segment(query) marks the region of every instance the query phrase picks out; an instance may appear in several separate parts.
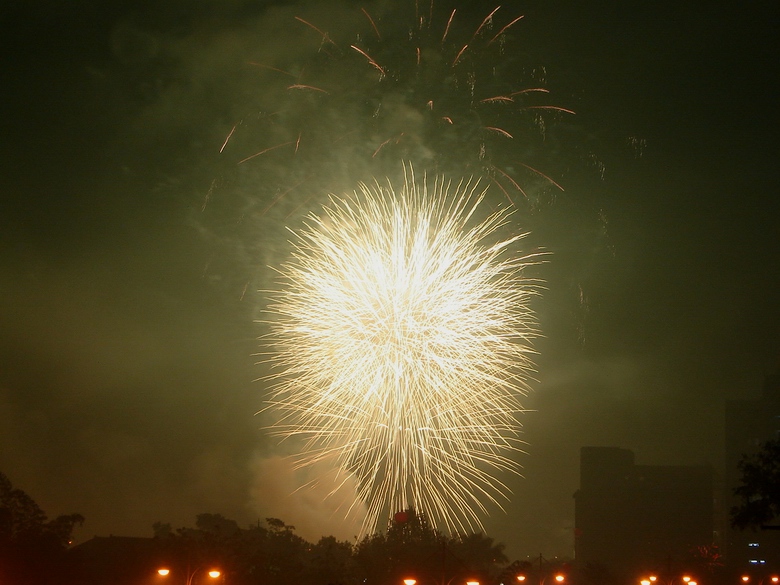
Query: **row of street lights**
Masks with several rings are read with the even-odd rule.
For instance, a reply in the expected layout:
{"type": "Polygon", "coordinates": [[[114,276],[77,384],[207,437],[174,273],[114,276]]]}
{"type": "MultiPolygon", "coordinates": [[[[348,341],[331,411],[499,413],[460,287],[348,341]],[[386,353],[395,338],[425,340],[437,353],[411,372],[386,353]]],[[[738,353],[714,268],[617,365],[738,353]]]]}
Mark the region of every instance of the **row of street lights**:
{"type": "MultiPolygon", "coordinates": [[[[753,582],[757,585],[780,585],[780,576],[774,575],[760,578],[755,580],[749,575],[742,575],[740,580],[743,585],[749,585],[753,582]]],[[[650,575],[639,580],[640,585],[656,585],[658,578],[654,575],[650,575]]],[[[688,575],[683,575],[680,580],[686,585],[697,585],[697,582],[688,575]]],[[[674,580],[670,580],[667,585],[673,585],[674,580]]]]}
{"type": "MultiPolygon", "coordinates": [[[[774,575],[767,577],[763,577],[756,581],[756,585],[780,585],[780,576],[774,575]]],[[[657,575],[650,575],[639,580],[640,585],[657,585],[658,579],[657,575]]],[[[201,567],[187,574],[186,585],[192,585],[195,575],[204,568],[201,567]]],[[[218,579],[222,574],[220,570],[211,568],[207,573],[208,577],[212,579],[218,579]]],[[[552,576],[556,584],[562,585],[565,581],[565,574],[558,573],[552,576]]],[[[680,580],[686,585],[699,585],[688,575],[683,575],[680,580]]],[[[526,585],[528,578],[525,574],[519,574],[515,576],[519,585],[526,585]]],[[[742,585],[750,585],[753,580],[750,575],[744,575],[740,578],[742,585]]],[[[171,570],[167,568],[161,568],[156,571],[161,576],[166,577],[171,574],[171,570]]],[[[417,580],[413,578],[406,578],[402,580],[404,585],[417,585],[417,580]]],[[[480,585],[479,581],[473,580],[468,580],[465,585],[480,585]]],[[[540,576],[539,581],[539,585],[544,585],[545,578],[540,576]]]]}
{"type": "MultiPolygon", "coordinates": [[[[564,585],[565,579],[565,575],[561,573],[556,573],[553,577],[556,584],[564,585]]],[[[518,585],[526,585],[526,581],[528,577],[524,574],[518,574],[516,577],[518,585]]],[[[417,580],[413,578],[407,578],[403,579],[403,585],[417,585],[417,580]]],[[[480,582],[476,580],[467,580],[465,585],[480,585],[480,582]]],[[[539,585],[544,585],[545,578],[540,575],[539,581],[539,585]]],[[[695,581],[694,583],[688,585],[696,585],[695,581]]]]}

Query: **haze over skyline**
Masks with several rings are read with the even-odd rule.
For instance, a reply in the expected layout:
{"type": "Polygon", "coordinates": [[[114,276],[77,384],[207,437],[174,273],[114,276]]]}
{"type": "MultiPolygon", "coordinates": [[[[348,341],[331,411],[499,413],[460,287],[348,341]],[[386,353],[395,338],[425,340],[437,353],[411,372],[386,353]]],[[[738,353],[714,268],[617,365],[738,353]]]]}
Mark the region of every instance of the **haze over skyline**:
{"type": "MultiPolygon", "coordinates": [[[[262,276],[244,277],[275,259],[272,245],[259,257],[242,241],[244,227],[231,214],[205,216],[202,208],[215,179],[220,180],[219,147],[264,89],[250,74],[236,75],[247,62],[295,61],[311,53],[296,16],[327,25],[334,36],[364,24],[361,8],[377,13],[382,3],[326,2],[141,2],[43,1],[0,6],[3,33],[0,230],[0,469],[51,516],[78,511],[87,519],[77,539],[109,534],[149,536],[156,520],[189,527],[199,512],[219,513],[244,525],[268,516],[280,518],[310,541],[329,534],[351,540],[355,527],[340,523],[319,492],[295,491],[298,480],[255,416],[265,399],[256,358],[262,276]]],[[[723,400],[759,395],[763,378],[780,366],[780,239],[778,227],[777,118],[772,89],[777,83],[776,3],[757,3],[726,13],[704,3],[648,5],[534,1],[507,4],[501,9],[526,16],[516,28],[531,55],[545,66],[552,102],[575,110],[570,135],[595,161],[578,172],[564,159],[559,179],[566,189],[550,206],[528,214],[532,243],[551,251],[539,273],[549,289],[536,305],[545,338],[538,342],[538,384],[525,400],[523,478],[508,479],[514,494],[504,512],[492,509],[486,533],[507,545],[508,556],[573,554],[573,493],[578,487],[580,445],[620,446],[634,451],[640,464],[722,464],[723,400]]],[[[478,20],[495,6],[482,1],[452,4],[478,20]]],[[[253,196],[244,182],[234,205],[253,196]]]]}

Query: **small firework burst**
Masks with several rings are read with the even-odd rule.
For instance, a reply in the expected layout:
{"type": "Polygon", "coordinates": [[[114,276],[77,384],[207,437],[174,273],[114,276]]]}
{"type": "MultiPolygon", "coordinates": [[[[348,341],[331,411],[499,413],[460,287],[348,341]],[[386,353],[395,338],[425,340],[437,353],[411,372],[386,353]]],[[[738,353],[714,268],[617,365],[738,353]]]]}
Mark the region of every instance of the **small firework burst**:
{"type": "MultiPolygon", "coordinates": [[[[374,14],[361,10],[362,27],[350,36],[330,34],[318,22],[297,16],[302,38],[317,47],[303,64],[251,63],[277,103],[263,111],[256,132],[248,132],[249,124],[231,152],[235,162],[256,167],[264,182],[273,192],[263,199],[261,215],[273,208],[284,218],[303,212],[324,192],[343,191],[359,177],[391,175],[401,160],[409,160],[432,173],[481,177],[511,203],[532,202],[538,192],[561,187],[543,169],[543,144],[548,125],[573,111],[549,103],[544,68],[534,64],[519,42],[522,15],[510,14],[498,7],[475,18],[457,10],[436,12],[432,2],[424,8],[416,3],[413,9],[374,14]]],[[[237,138],[234,126],[222,146],[225,152],[237,138]]]]}

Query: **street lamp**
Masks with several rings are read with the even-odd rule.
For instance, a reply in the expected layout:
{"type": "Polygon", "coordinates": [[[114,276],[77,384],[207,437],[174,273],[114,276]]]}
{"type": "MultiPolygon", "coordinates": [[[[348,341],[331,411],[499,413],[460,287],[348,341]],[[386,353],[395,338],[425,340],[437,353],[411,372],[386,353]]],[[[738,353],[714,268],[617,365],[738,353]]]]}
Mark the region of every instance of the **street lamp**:
{"type": "Polygon", "coordinates": [[[412,578],[404,578],[403,581],[404,585],[416,585],[417,582],[416,579],[412,578]]]}
{"type": "MultiPolygon", "coordinates": [[[[773,575],[769,576],[764,576],[757,580],[758,585],[763,585],[766,583],[771,583],[772,585],[776,585],[780,584],[780,577],[777,575],[773,575]]],[[[742,575],[740,579],[743,584],[746,585],[754,579],[749,575],[742,575]]]]}
{"type": "MultiPolygon", "coordinates": [[[[639,580],[640,585],[675,585],[677,577],[665,577],[661,580],[656,574],[650,574],[649,576],[643,577],[639,580]]],[[[680,578],[683,583],[682,585],[697,585],[697,582],[690,576],[684,573],[680,578]]]]}
{"type": "MultiPolygon", "coordinates": [[[[565,574],[561,573],[557,573],[551,576],[556,584],[562,584],[565,582],[566,578],[565,574]]],[[[519,585],[526,585],[526,581],[528,580],[528,576],[525,574],[519,574],[515,576],[519,585]]],[[[539,585],[544,585],[546,575],[540,572],[538,575],[538,579],[539,585]]],[[[646,585],[650,585],[648,582],[646,585]]]]}
{"type": "MultiPolygon", "coordinates": [[[[198,567],[193,571],[188,573],[188,575],[185,581],[186,585],[193,585],[193,580],[196,574],[204,568],[202,567],[198,567]]],[[[208,571],[208,576],[212,579],[218,579],[221,575],[221,571],[217,569],[213,568],[208,571]]],[[[171,570],[166,567],[162,567],[157,570],[157,573],[165,578],[171,574],[171,570]]]]}

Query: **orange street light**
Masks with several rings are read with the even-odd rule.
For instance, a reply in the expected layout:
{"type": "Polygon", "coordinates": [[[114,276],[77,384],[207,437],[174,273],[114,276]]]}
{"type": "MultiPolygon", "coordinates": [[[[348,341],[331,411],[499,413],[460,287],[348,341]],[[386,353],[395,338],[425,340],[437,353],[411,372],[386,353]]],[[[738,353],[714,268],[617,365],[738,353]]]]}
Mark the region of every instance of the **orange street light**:
{"type": "MultiPolygon", "coordinates": [[[[186,585],[192,585],[195,575],[203,568],[200,567],[189,573],[186,579],[186,585]]],[[[209,578],[214,579],[218,579],[221,575],[221,571],[217,569],[213,568],[207,572],[209,578]]],[[[162,576],[167,577],[171,574],[171,570],[167,568],[163,567],[158,569],[157,573],[162,576]]]]}
{"type": "Polygon", "coordinates": [[[517,574],[516,578],[518,582],[522,583],[526,580],[526,576],[522,574],[518,575],[517,574]]]}
{"type": "Polygon", "coordinates": [[[466,585],[480,585],[479,581],[475,580],[468,580],[467,582],[466,580],[466,585]]]}
{"type": "Polygon", "coordinates": [[[554,578],[557,583],[563,583],[565,580],[565,576],[562,574],[556,574],[554,578]]]}
{"type": "Polygon", "coordinates": [[[412,578],[404,578],[403,581],[404,585],[416,585],[417,581],[416,579],[412,578]]]}

